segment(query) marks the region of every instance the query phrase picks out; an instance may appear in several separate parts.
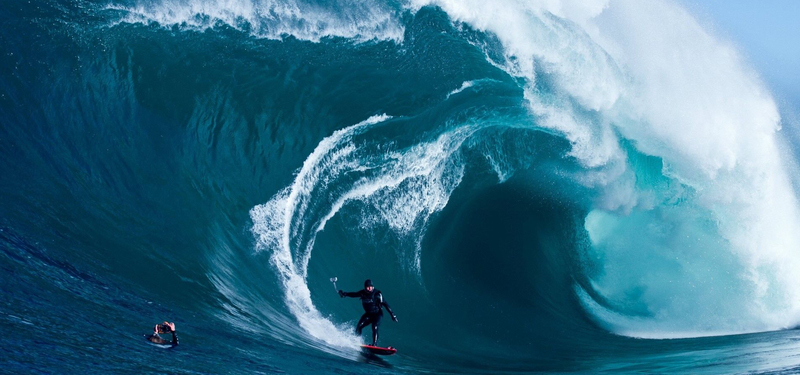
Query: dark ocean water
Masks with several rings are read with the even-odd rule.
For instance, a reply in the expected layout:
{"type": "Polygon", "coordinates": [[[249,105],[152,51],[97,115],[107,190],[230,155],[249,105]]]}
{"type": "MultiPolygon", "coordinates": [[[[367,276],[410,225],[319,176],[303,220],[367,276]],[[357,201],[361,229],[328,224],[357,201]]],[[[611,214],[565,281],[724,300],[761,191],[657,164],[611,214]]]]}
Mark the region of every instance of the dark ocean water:
{"type": "Polygon", "coordinates": [[[172,0],[0,2],[0,328],[0,373],[542,373],[794,373],[800,371],[800,335],[793,329],[800,320],[800,221],[790,129],[781,129],[780,107],[730,45],[711,36],[684,11],[668,2],[497,2],[230,1],[172,0]],[[359,354],[352,328],[362,311],[357,300],[339,298],[329,280],[336,276],[338,288],[355,291],[370,277],[399,316],[399,324],[384,318],[380,343],[398,348],[396,356],[373,359],[359,354]],[[162,320],[175,321],[182,345],[168,350],[148,344],[142,336],[162,320]]]}

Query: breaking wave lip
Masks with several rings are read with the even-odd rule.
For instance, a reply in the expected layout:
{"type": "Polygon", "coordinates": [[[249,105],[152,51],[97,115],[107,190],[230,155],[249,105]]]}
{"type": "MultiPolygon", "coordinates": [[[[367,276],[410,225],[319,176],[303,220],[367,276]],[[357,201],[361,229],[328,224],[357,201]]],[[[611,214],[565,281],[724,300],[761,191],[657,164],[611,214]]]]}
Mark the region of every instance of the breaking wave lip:
{"type": "Polygon", "coordinates": [[[152,2],[136,1],[131,5],[112,3],[106,6],[104,10],[122,12],[121,16],[112,22],[111,27],[122,23],[135,24],[156,24],[166,28],[178,27],[185,30],[205,31],[223,25],[248,33],[257,38],[280,40],[288,36],[307,41],[318,42],[322,39],[332,37],[339,37],[361,42],[373,40],[403,42],[404,29],[393,10],[373,2],[366,2],[343,0],[338,1],[336,6],[324,7],[302,1],[291,1],[283,2],[268,0],[256,0],[207,2],[200,0],[158,0],[152,2]]]}
{"type": "Polygon", "coordinates": [[[593,242],[587,252],[606,260],[601,273],[589,275],[595,290],[586,297],[601,296],[607,303],[589,312],[604,326],[617,333],[652,337],[671,336],[680,331],[691,337],[720,332],[749,332],[792,327],[800,318],[800,282],[795,271],[800,264],[800,236],[792,229],[800,224],[800,210],[786,165],[792,158],[781,151],[780,118],[770,94],[732,46],[716,39],[679,6],[667,1],[638,2],[634,1],[595,2],[557,1],[524,5],[514,1],[486,4],[479,1],[421,0],[412,2],[416,9],[431,5],[441,7],[454,21],[496,36],[503,46],[504,61],[492,60],[511,76],[522,78],[529,108],[540,125],[557,131],[573,144],[571,153],[587,170],[577,181],[599,192],[586,228],[593,234],[608,230],[604,239],[593,242]],[[668,234],[647,243],[624,240],[635,228],[646,229],[648,223],[668,234]],[[723,276],[704,269],[725,266],[731,286],[709,285],[713,276],[723,276]],[[682,280],[678,285],[665,285],[634,264],[654,263],[649,273],[682,280]],[[622,305],[638,303],[648,317],[629,316],[622,305]],[[661,166],[656,172],[637,164],[641,158],[655,158],[661,166]],[[655,173],[660,176],[659,184],[648,186],[642,176],[655,173]],[[713,264],[715,258],[733,259],[725,264],[713,264]],[[671,264],[678,264],[682,271],[667,271],[671,264]],[[686,249],[694,249],[698,256],[685,256],[686,249]],[[686,306],[703,306],[699,311],[686,306]],[[706,288],[695,287],[702,281],[706,288]]]}

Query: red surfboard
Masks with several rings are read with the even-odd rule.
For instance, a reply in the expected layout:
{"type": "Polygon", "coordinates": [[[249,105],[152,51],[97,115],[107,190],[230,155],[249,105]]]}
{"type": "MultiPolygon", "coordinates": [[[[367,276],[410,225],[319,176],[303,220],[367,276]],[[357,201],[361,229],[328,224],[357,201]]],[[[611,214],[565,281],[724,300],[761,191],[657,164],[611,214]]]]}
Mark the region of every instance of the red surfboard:
{"type": "Polygon", "coordinates": [[[368,345],[361,345],[361,346],[364,350],[374,354],[381,355],[392,355],[396,353],[397,351],[395,348],[391,347],[385,347],[387,348],[368,345]]]}

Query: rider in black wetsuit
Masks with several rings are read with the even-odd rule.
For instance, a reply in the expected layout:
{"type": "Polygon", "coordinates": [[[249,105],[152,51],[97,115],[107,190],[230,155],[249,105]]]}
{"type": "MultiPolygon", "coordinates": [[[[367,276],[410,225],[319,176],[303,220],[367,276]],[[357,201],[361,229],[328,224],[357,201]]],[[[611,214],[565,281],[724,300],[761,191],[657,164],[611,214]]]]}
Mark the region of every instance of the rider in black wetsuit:
{"type": "Polygon", "coordinates": [[[375,289],[372,282],[368,279],[364,284],[365,288],[357,292],[346,292],[339,290],[340,297],[356,297],[360,298],[365,312],[360,319],[356,328],[356,334],[361,335],[363,328],[372,323],[373,339],[372,346],[376,346],[378,341],[378,330],[383,314],[382,307],[385,307],[394,322],[398,321],[396,316],[383,298],[381,292],[375,289]]]}
{"type": "Polygon", "coordinates": [[[178,339],[175,328],[175,323],[165,322],[155,325],[153,334],[144,336],[147,340],[155,344],[164,345],[171,345],[172,348],[178,345],[178,339]],[[164,334],[167,333],[172,333],[172,340],[170,341],[165,340],[158,334],[164,334]]]}

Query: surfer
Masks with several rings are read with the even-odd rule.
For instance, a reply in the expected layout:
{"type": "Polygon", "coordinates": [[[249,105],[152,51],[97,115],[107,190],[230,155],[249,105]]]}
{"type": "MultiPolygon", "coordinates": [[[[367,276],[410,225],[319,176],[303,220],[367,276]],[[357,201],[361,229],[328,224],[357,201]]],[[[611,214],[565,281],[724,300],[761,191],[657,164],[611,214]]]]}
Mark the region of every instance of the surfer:
{"type": "Polygon", "coordinates": [[[175,328],[175,324],[170,322],[164,321],[163,323],[155,325],[153,334],[145,336],[147,340],[153,343],[161,345],[171,345],[172,348],[178,345],[178,339],[175,328]],[[170,341],[165,340],[158,334],[164,334],[167,333],[172,333],[172,340],[170,341]]]}
{"type": "Polygon", "coordinates": [[[341,298],[347,297],[360,298],[365,312],[361,317],[356,327],[356,334],[361,335],[363,328],[372,323],[372,346],[376,346],[378,341],[378,330],[383,314],[382,307],[385,307],[394,322],[398,322],[397,318],[386,301],[379,290],[375,289],[371,280],[367,279],[364,283],[364,289],[357,292],[346,292],[339,290],[338,292],[341,298]]]}

